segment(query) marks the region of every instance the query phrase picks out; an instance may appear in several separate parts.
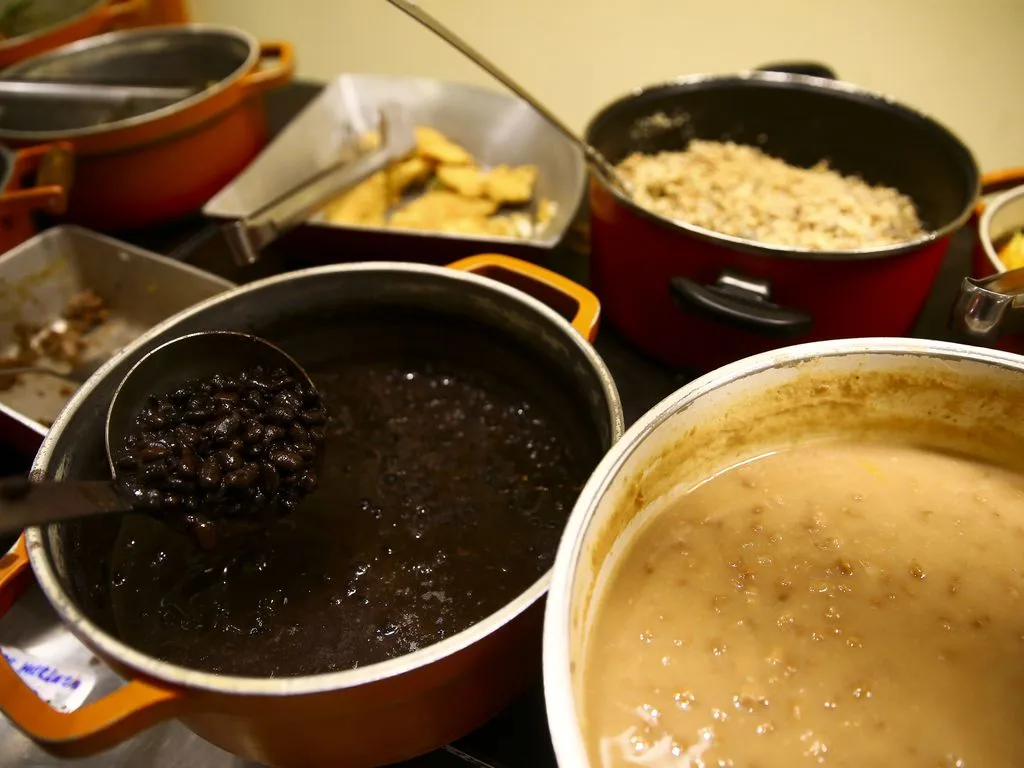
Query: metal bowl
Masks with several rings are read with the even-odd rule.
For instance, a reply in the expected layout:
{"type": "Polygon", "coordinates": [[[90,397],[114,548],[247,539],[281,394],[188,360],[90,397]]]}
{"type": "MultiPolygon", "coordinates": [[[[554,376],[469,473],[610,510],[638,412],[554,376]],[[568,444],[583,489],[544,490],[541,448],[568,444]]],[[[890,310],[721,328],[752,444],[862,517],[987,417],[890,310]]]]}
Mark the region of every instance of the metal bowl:
{"type": "Polygon", "coordinates": [[[406,108],[414,122],[435,127],[471,152],[480,165],[534,164],[539,170],[534,197],[551,199],[558,207],[555,215],[542,232],[529,239],[444,234],[387,228],[341,226],[314,219],[296,235],[315,241],[318,250],[330,250],[337,261],[338,245],[365,257],[441,262],[500,246],[503,253],[523,249],[550,250],[563,239],[582,201],[586,176],[585,163],[579,150],[522,100],[481,87],[429,79],[381,75],[343,74],[337,78],[274,140],[250,166],[208,202],[202,213],[220,219],[241,219],[268,204],[281,193],[323,171],[337,159],[354,136],[377,128],[379,106],[390,101],[406,108]]]}

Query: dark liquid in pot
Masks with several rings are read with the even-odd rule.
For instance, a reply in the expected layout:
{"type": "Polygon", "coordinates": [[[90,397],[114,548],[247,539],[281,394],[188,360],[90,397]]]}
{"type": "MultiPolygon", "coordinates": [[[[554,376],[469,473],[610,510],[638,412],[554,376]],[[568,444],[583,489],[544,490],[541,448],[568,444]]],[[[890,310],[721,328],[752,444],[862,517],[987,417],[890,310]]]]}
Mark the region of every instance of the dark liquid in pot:
{"type": "Polygon", "coordinates": [[[431,644],[467,628],[517,596],[549,568],[571,505],[602,450],[582,408],[524,355],[496,344],[493,337],[436,325],[382,329],[378,321],[357,334],[364,352],[309,369],[331,413],[320,488],[290,517],[244,545],[243,557],[232,565],[230,551],[211,556],[152,520],[125,519],[111,562],[111,597],[115,630],[124,641],[148,654],[188,667],[236,675],[291,676],[343,670],[399,656],[431,644]]]}

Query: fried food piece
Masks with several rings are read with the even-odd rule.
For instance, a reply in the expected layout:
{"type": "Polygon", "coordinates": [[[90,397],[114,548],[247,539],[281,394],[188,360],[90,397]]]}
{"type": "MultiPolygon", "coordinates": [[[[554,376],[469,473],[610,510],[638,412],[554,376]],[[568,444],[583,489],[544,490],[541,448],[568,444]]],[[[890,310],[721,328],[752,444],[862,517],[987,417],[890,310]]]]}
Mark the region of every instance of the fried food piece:
{"type": "Polygon", "coordinates": [[[391,166],[387,171],[388,177],[387,183],[389,200],[392,204],[398,201],[407,190],[411,187],[424,184],[429,180],[434,169],[433,163],[420,156],[413,156],[391,166]]]}
{"type": "Polygon", "coordinates": [[[388,192],[388,171],[379,171],[324,207],[324,218],[333,223],[347,225],[374,226],[384,226],[389,205],[388,192]]]}
{"type": "Polygon", "coordinates": [[[513,167],[503,164],[496,167],[487,174],[485,181],[485,195],[499,205],[510,204],[514,205],[527,203],[532,197],[533,189],[537,176],[537,167],[532,165],[519,166],[513,167]]]}
{"type": "Polygon", "coordinates": [[[455,165],[469,165],[473,163],[473,157],[469,152],[449,139],[439,131],[431,127],[425,126],[415,126],[415,132],[417,147],[416,152],[421,156],[442,164],[455,165]]]}
{"type": "Polygon", "coordinates": [[[998,255],[1004,266],[1008,269],[1015,269],[1024,267],[1024,231],[1019,231],[1013,235],[1009,241],[999,250],[998,255]]]}
{"type": "Polygon", "coordinates": [[[448,190],[432,190],[394,213],[390,220],[391,226],[436,231],[443,231],[444,226],[454,221],[477,219],[485,219],[495,212],[497,206],[492,200],[468,198],[448,190]]]}
{"type": "Polygon", "coordinates": [[[363,133],[359,136],[356,143],[358,148],[361,152],[366,152],[380,148],[382,142],[382,138],[379,131],[374,130],[363,133]]]}
{"type": "Polygon", "coordinates": [[[475,166],[469,165],[458,166],[454,165],[439,165],[435,173],[438,180],[446,187],[465,197],[476,198],[484,197],[486,173],[475,166]]]}
{"type": "Polygon", "coordinates": [[[553,219],[557,212],[557,204],[548,198],[541,198],[538,202],[535,217],[537,229],[542,229],[553,219]]]}

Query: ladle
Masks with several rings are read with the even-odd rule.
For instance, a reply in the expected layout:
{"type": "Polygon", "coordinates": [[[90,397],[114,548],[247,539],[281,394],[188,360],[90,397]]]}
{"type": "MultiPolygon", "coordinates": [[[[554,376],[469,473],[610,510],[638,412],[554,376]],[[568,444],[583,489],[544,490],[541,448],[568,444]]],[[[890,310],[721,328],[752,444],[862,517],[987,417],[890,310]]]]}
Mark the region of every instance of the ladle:
{"type": "Polygon", "coordinates": [[[135,421],[149,396],[171,391],[194,379],[205,379],[217,374],[231,374],[257,366],[273,369],[282,368],[309,387],[314,386],[305,370],[285,352],[269,341],[244,333],[224,331],[205,331],[178,337],[152,350],[134,365],[115,390],[106,416],[105,437],[106,457],[113,480],[84,481],[32,480],[22,477],[0,479],[0,535],[19,531],[25,528],[101,514],[133,512],[131,504],[117,489],[118,468],[114,455],[137,428],[135,421]]]}
{"type": "Polygon", "coordinates": [[[392,5],[418,22],[464,55],[504,85],[530,106],[581,150],[587,163],[621,193],[631,197],[630,184],[621,176],[613,165],[594,147],[577,134],[539,100],[484,55],[412,0],[386,0],[392,5]]]}

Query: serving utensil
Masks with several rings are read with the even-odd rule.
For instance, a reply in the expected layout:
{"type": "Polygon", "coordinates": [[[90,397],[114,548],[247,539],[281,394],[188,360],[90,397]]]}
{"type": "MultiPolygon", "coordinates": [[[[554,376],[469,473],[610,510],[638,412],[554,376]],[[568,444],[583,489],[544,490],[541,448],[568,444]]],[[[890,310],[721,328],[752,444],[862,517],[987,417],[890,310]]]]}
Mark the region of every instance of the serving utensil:
{"type": "Polygon", "coordinates": [[[220,229],[224,234],[232,253],[239,265],[249,265],[258,262],[260,251],[287,231],[304,222],[315,212],[336,197],[347,191],[375,173],[410,154],[416,146],[415,131],[411,117],[402,106],[392,103],[381,105],[379,123],[380,147],[358,155],[353,159],[344,157],[320,173],[302,182],[247,217],[224,225],[220,229]]]}
{"type": "Polygon", "coordinates": [[[631,186],[601,152],[587,142],[566,124],[541,101],[483,54],[415,2],[408,0],[386,0],[392,5],[418,22],[479,66],[527,103],[547,121],[578,147],[591,167],[622,194],[631,196],[631,186]]]}
{"type": "Polygon", "coordinates": [[[107,414],[105,429],[105,449],[112,480],[82,481],[35,481],[24,477],[0,478],[0,535],[35,526],[103,514],[133,512],[132,505],[117,489],[118,467],[113,455],[124,446],[127,438],[137,430],[136,419],[149,396],[173,390],[189,381],[242,370],[260,365],[270,369],[281,368],[310,387],[314,386],[305,370],[289,355],[269,341],[245,333],[224,331],[205,331],[179,337],[152,350],[134,365],[115,390],[107,414]]]}
{"type": "Polygon", "coordinates": [[[10,80],[0,79],[0,96],[29,99],[55,99],[85,101],[115,105],[134,100],[150,102],[175,103],[198,93],[202,89],[186,87],[116,85],[97,83],[45,81],[39,80],[10,80]]]}

